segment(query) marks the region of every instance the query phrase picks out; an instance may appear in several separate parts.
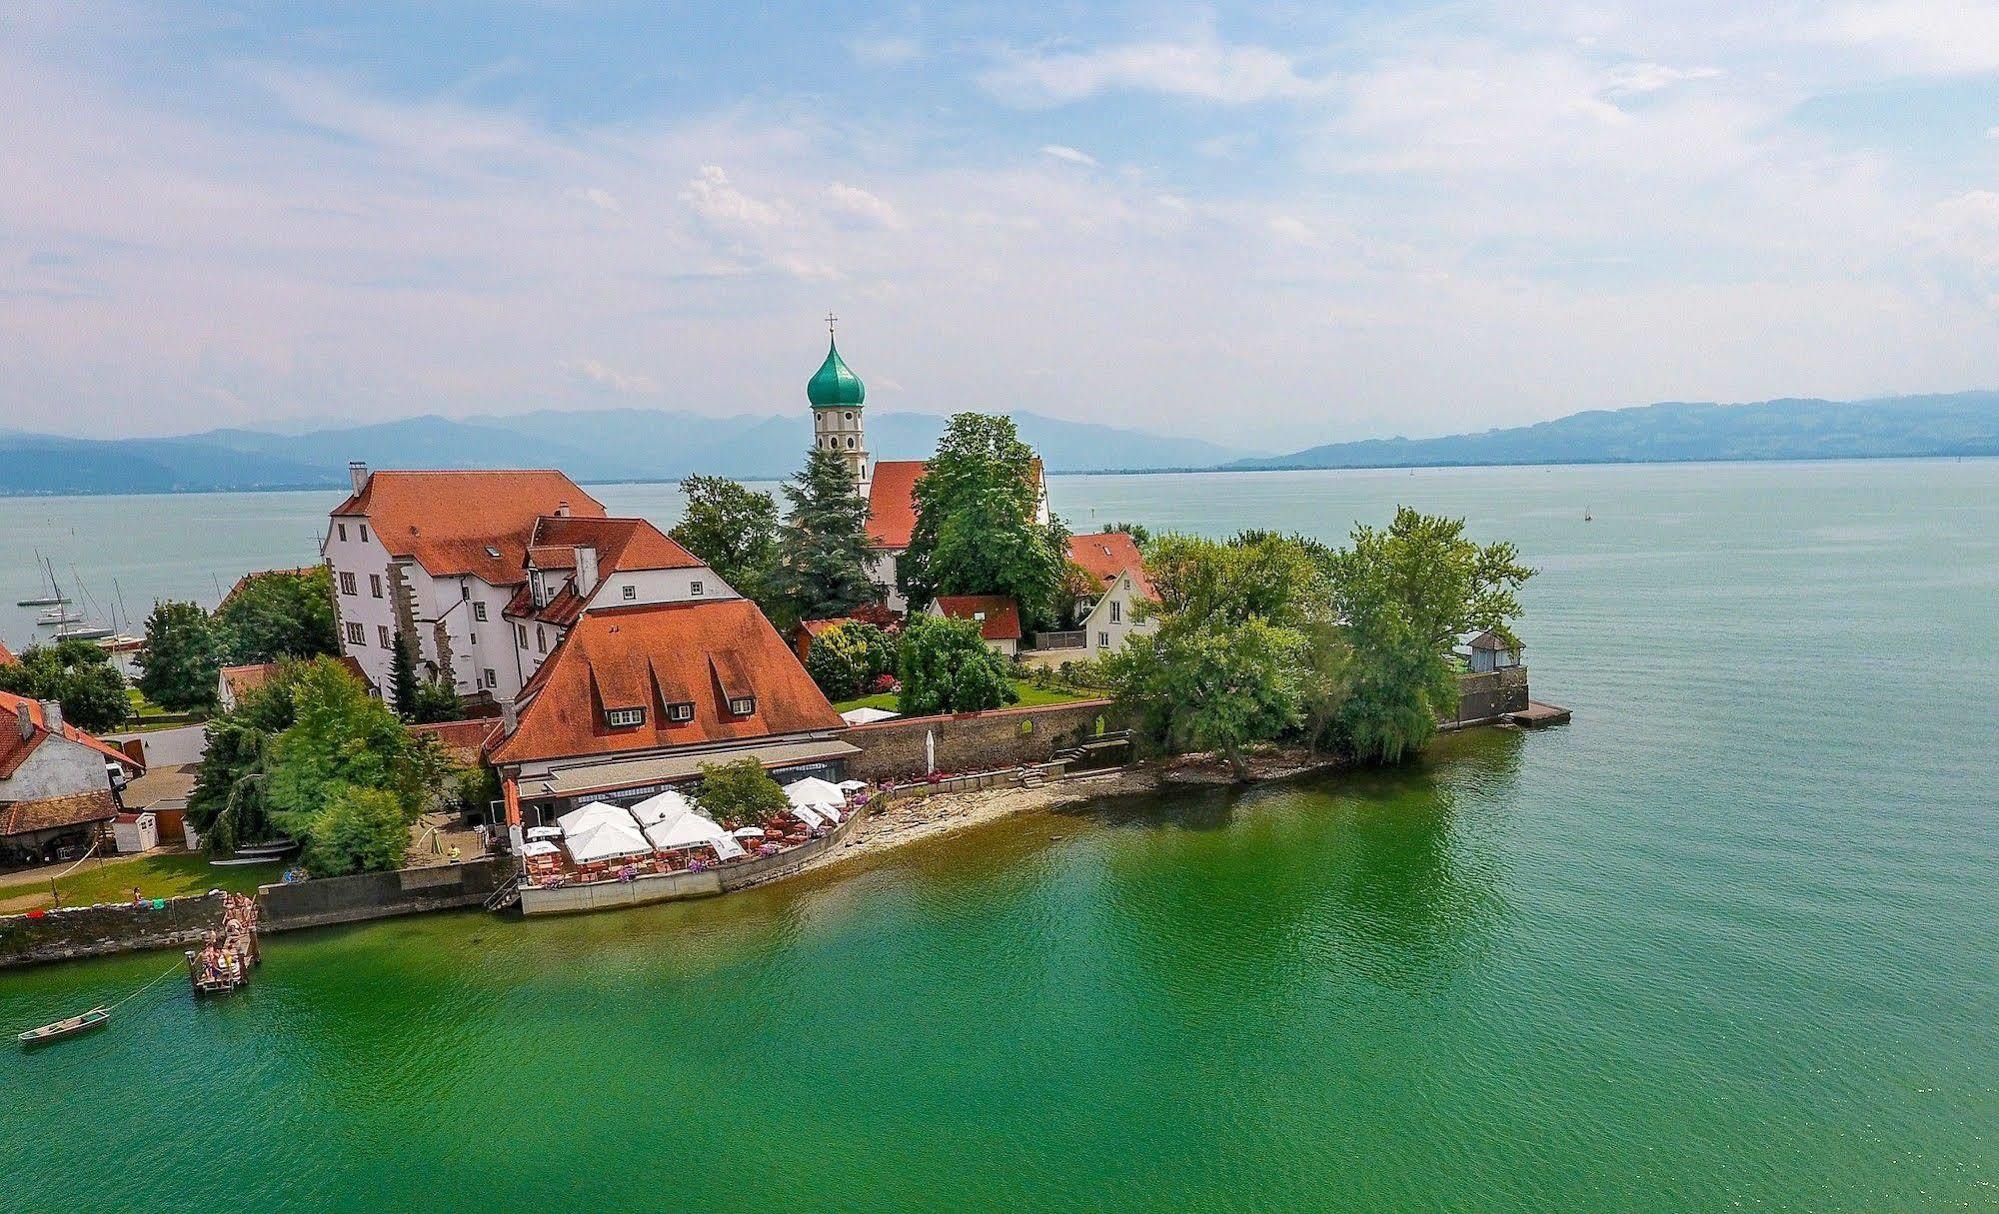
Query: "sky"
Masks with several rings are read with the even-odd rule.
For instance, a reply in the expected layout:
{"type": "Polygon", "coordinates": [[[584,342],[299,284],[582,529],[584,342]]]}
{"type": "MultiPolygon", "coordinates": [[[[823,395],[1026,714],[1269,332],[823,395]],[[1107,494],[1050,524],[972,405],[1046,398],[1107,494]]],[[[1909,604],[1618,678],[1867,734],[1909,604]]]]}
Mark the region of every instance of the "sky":
{"type": "Polygon", "coordinates": [[[266,4],[12,0],[0,8],[0,427],[115,436],[571,408],[660,407],[717,415],[798,411],[835,311],[842,350],[881,410],[1019,409],[1275,450],[1349,438],[1452,433],[1658,400],[1836,399],[1999,386],[1999,3],[1964,0],[1834,0],[1818,3],[1278,3],[1207,6],[581,3],[266,4]]]}

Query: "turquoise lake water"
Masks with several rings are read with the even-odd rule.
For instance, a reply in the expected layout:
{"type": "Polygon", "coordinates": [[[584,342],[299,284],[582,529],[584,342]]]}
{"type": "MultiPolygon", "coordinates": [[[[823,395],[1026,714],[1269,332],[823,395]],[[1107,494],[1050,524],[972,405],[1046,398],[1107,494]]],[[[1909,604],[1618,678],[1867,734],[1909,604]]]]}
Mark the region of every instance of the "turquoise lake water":
{"type": "MultiPolygon", "coordinates": [[[[375,1209],[1272,1210],[1999,1210],[1999,725],[1999,461],[1909,462],[1056,478],[1053,504],[1079,530],[1120,518],[1214,533],[1261,525],[1339,538],[1356,518],[1384,522],[1397,502],[1467,516],[1480,536],[1514,538],[1539,568],[1521,626],[1537,695],[1575,708],[1574,725],[1533,734],[1486,731],[1446,739],[1423,763],[1391,772],[1138,798],[1012,821],[727,900],[527,924],[463,913],[274,938],[246,995],[200,1006],[167,982],[95,1036],[0,1060],[0,1210],[375,1209]]],[[[0,572],[75,531],[91,586],[117,579],[128,599],[201,591],[246,569],[307,561],[328,494],[15,501],[0,528],[0,572]]],[[[29,1025],[132,990],[172,959],[150,955],[0,975],[0,1025],[29,1025]]],[[[606,504],[671,520],[671,489],[611,485],[606,504]]]]}

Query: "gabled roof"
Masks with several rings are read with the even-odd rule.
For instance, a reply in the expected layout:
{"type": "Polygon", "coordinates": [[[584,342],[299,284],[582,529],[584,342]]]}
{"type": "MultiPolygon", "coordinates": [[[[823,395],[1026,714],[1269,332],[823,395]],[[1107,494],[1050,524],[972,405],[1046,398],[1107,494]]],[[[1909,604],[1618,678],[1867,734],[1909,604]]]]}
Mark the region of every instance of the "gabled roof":
{"type": "Polygon", "coordinates": [[[558,470],[382,470],[371,473],[363,487],[330,511],[334,517],[366,516],[372,524],[375,536],[392,555],[416,560],[433,576],[475,575],[494,585],[514,585],[521,580],[525,551],[537,519],[566,507],[572,516],[603,518],[604,507],[558,470]]]}
{"type": "Polygon", "coordinates": [[[505,763],[637,752],[843,727],[843,722],[756,606],[746,598],[599,608],[582,616],[523,689],[516,731],[487,743],[492,762],[505,763]],[[635,728],[610,729],[604,714],[609,708],[645,708],[645,724],[635,728]],[[754,696],[755,713],[738,718],[727,711],[726,694],[754,696]],[[666,721],[666,704],[692,702],[695,718],[682,724],[666,721]]]}
{"type": "Polygon", "coordinates": [[[1487,650],[1501,652],[1517,652],[1518,646],[1510,644],[1490,630],[1479,633],[1467,643],[1469,648],[1475,650],[1487,650]]]}
{"type": "Polygon", "coordinates": [[[111,820],[118,815],[117,805],[108,787],[102,789],[14,803],[0,808],[0,837],[10,836],[111,820]]]}
{"type": "Polygon", "coordinates": [[[527,550],[537,566],[546,569],[574,568],[574,548],[580,546],[596,548],[600,574],[617,571],[699,568],[703,563],[646,519],[625,517],[582,517],[546,515],[536,519],[527,550]]]}
{"type": "Polygon", "coordinates": [[[6,665],[11,664],[17,661],[16,657],[6,646],[4,642],[0,642],[0,665],[6,665]]]}
{"type": "MultiPolygon", "coordinates": [[[[40,702],[11,692],[0,692],[0,778],[11,777],[25,759],[50,736],[40,702]],[[23,738],[20,723],[24,714],[33,726],[30,736],[23,738]]],[[[135,772],[144,771],[143,766],[112,745],[65,722],[61,731],[65,739],[98,751],[135,772]]]]}
{"type": "Polygon", "coordinates": [[[926,461],[879,461],[875,464],[870,487],[867,532],[869,546],[873,548],[899,550],[907,548],[916,520],[916,511],[913,496],[914,487],[927,469],[926,461]]]}
{"type": "Polygon", "coordinates": [[[934,602],[940,614],[952,619],[978,619],[981,625],[981,636],[987,640],[1020,640],[1023,634],[1016,602],[1012,597],[997,595],[938,596],[934,602]]]}
{"type": "Polygon", "coordinates": [[[1147,597],[1157,597],[1145,573],[1142,557],[1133,538],[1123,531],[1071,536],[1069,544],[1071,561],[1086,571],[1107,589],[1127,570],[1132,571],[1136,589],[1147,597]]]}

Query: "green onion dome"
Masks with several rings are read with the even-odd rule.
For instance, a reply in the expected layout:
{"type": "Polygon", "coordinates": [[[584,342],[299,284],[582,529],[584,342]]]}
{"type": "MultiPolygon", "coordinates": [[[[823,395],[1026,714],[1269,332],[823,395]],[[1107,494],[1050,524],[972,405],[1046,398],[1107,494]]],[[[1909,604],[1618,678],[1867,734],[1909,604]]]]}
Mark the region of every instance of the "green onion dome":
{"type": "Polygon", "coordinates": [[[824,362],[807,384],[808,402],[815,408],[863,405],[866,391],[861,380],[844,363],[834,343],[829,339],[829,351],[824,362]]]}

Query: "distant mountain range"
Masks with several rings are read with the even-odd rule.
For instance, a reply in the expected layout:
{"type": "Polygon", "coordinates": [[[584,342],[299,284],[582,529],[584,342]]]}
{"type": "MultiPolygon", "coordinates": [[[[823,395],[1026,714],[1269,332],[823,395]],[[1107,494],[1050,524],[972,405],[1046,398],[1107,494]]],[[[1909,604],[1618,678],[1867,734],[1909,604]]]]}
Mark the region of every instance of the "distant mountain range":
{"type": "MultiPolygon", "coordinates": [[[[709,417],[685,412],[617,409],[449,419],[435,416],[294,434],[228,428],[171,438],[87,439],[0,431],[0,495],[126,493],[337,487],[346,483],[345,463],[356,458],[376,467],[559,467],[580,481],[672,480],[696,472],[746,479],[777,479],[797,469],[809,430],[804,415],[709,417]]],[[[1669,403],[1581,413],[1534,425],[1429,439],[1393,438],[1331,444],[1274,457],[1252,457],[1217,444],[1017,412],[1013,419],[1052,471],[1244,470],[1582,463],[1716,461],[1999,455],[1999,391],[1852,401],[1789,399],[1749,404],[1669,403]]],[[[936,415],[882,412],[868,417],[868,440],[878,458],[922,458],[932,451],[948,419],[936,415]]]]}
{"type": "MultiPolygon", "coordinates": [[[[346,462],[356,458],[376,467],[557,467],[581,482],[671,480],[696,472],[747,479],[777,479],[795,472],[810,441],[807,415],[714,417],[686,412],[617,408],[598,411],[549,411],[458,419],[430,416],[297,434],[226,428],[171,438],[87,439],[18,432],[0,433],[0,495],[136,493],[334,487],[346,484],[346,462]]],[[[1148,471],[1175,468],[1208,468],[1243,455],[1245,451],[1207,442],[1017,412],[1012,414],[1024,439],[1038,450],[1051,471],[1148,471]]],[[[931,452],[949,419],[928,414],[880,413],[868,416],[868,440],[877,458],[922,458],[931,452]]]]}
{"type": "Polygon", "coordinates": [[[1788,460],[1983,455],[1999,455],[1999,392],[1970,392],[1945,395],[1893,397],[1845,403],[1814,399],[1782,399],[1752,404],[1664,403],[1607,411],[1589,411],[1534,425],[1427,439],[1392,438],[1328,444],[1280,456],[1237,460],[1224,467],[1240,470],[1649,462],[1788,460]]]}

